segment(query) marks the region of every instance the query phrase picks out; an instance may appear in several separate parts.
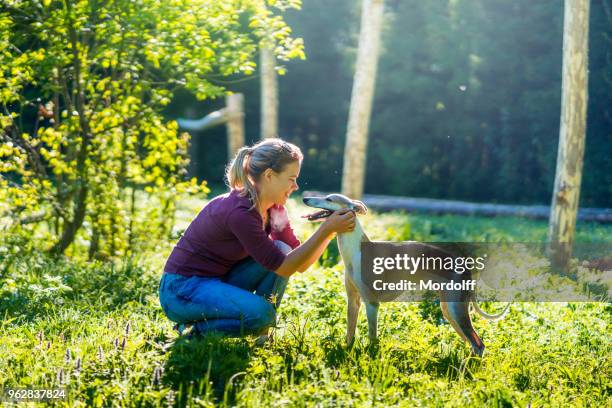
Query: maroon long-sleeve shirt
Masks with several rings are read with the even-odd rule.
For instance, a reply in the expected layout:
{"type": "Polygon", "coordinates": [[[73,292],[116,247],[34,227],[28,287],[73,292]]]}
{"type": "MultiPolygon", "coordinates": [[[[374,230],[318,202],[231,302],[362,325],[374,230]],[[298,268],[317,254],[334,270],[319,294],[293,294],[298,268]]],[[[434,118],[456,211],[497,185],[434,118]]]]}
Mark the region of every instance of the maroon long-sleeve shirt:
{"type": "Polygon", "coordinates": [[[190,276],[216,277],[225,275],[238,262],[249,256],[272,272],[279,268],[286,256],[274,245],[273,240],[283,241],[293,249],[301,244],[295,236],[290,224],[284,207],[274,205],[269,211],[269,225],[263,230],[263,221],[257,209],[249,210],[252,204],[249,198],[239,196],[239,191],[233,190],[228,193],[216,197],[209,202],[193,220],[170,254],[165,266],[166,272],[190,276]]]}

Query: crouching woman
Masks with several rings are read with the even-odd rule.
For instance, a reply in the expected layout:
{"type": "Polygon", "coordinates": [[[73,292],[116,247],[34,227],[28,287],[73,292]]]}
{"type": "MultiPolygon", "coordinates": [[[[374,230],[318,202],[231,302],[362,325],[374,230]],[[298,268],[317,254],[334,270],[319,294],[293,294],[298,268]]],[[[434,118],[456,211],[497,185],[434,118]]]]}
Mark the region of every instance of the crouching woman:
{"type": "Polygon", "coordinates": [[[324,221],[310,238],[302,244],[295,236],[286,213],[285,205],[290,195],[298,189],[297,180],[299,176],[303,155],[297,146],[279,139],[268,139],[250,147],[243,147],[228,166],[226,176],[230,191],[212,199],[192,221],[168,258],[160,283],[159,292],[161,307],[168,318],[176,323],[180,333],[186,325],[192,325],[198,333],[217,332],[229,335],[265,334],[276,321],[276,311],[280,305],[289,277],[297,271],[304,272],[318,259],[335,234],[351,231],[355,228],[355,214],[345,210],[334,213],[324,221]]]}

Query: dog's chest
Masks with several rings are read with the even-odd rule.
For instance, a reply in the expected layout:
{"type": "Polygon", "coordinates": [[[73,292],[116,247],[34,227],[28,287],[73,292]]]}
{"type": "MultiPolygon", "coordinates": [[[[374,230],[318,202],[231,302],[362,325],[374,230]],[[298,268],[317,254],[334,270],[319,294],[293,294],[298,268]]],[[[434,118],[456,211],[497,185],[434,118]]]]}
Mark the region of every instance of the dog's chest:
{"type": "Polygon", "coordinates": [[[361,249],[360,247],[361,241],[360,237],[355,237],[356,234],[350,234],[354,236],[351,236],[347,234],[343,234],[343,236],[339,238],[338,242],[339,250],[341,256],[345,267],[345,272],[348,278],[359,287],[359,283],[362,281],[361,276],[361,249]]]}

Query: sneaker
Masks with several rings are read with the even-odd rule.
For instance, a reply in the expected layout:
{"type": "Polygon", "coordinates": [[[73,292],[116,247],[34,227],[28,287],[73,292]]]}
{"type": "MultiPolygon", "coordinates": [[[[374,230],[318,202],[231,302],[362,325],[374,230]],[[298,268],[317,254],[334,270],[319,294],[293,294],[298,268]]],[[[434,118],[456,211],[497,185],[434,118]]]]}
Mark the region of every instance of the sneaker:
{"type": "Polygon", "coordinates": [[[272,343],[274,340],[273,334],[271,330],[272,329],[264,329],[260,334],[255,343],[255,345],[259,347],[264,345],[268,343],[272,343]]]}
{"type": "Polygon", "coordinates": [[[180,324],[176,324],[173,328],[174,330],[178,331],[179,336],[181,335],[192,328],[192,324],[178,323],[180,324]]]}
{"type": "Polygon", "coordinates": [[[268,335],[260,335],[255,342],[255,346],[260,347],[264,346],[267,343],[272,341],[272,338],[268,335]]]}

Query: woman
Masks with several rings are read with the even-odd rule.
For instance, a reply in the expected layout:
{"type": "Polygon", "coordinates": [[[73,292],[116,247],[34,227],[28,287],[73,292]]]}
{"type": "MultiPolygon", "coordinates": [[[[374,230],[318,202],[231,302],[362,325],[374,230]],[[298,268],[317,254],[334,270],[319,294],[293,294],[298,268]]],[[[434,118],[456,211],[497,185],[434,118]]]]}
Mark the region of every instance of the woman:
{"type": "Polygon", "coordinates": [[[298,189],[297,181],[303,157],[299,147],[279,139],[268,139],[253,146],[241,148],[225,172],[230,191],[211,200],[193,220],[169,256],[160,284],[160,303],[167,317],[178,324],[179,333],[188,324],[193,324],[196,331],[202,333],[213,331],[231,335],[264,334],[275,324],[276,310],[279,306],[289,277],[297,271],[304,272],[318,259],[335,234],[354,230],[355,214],[346,210],[336,212],[326,219],[309,239],[301,245],[294,234],[284,207],[291,193],[298,189]]]}

